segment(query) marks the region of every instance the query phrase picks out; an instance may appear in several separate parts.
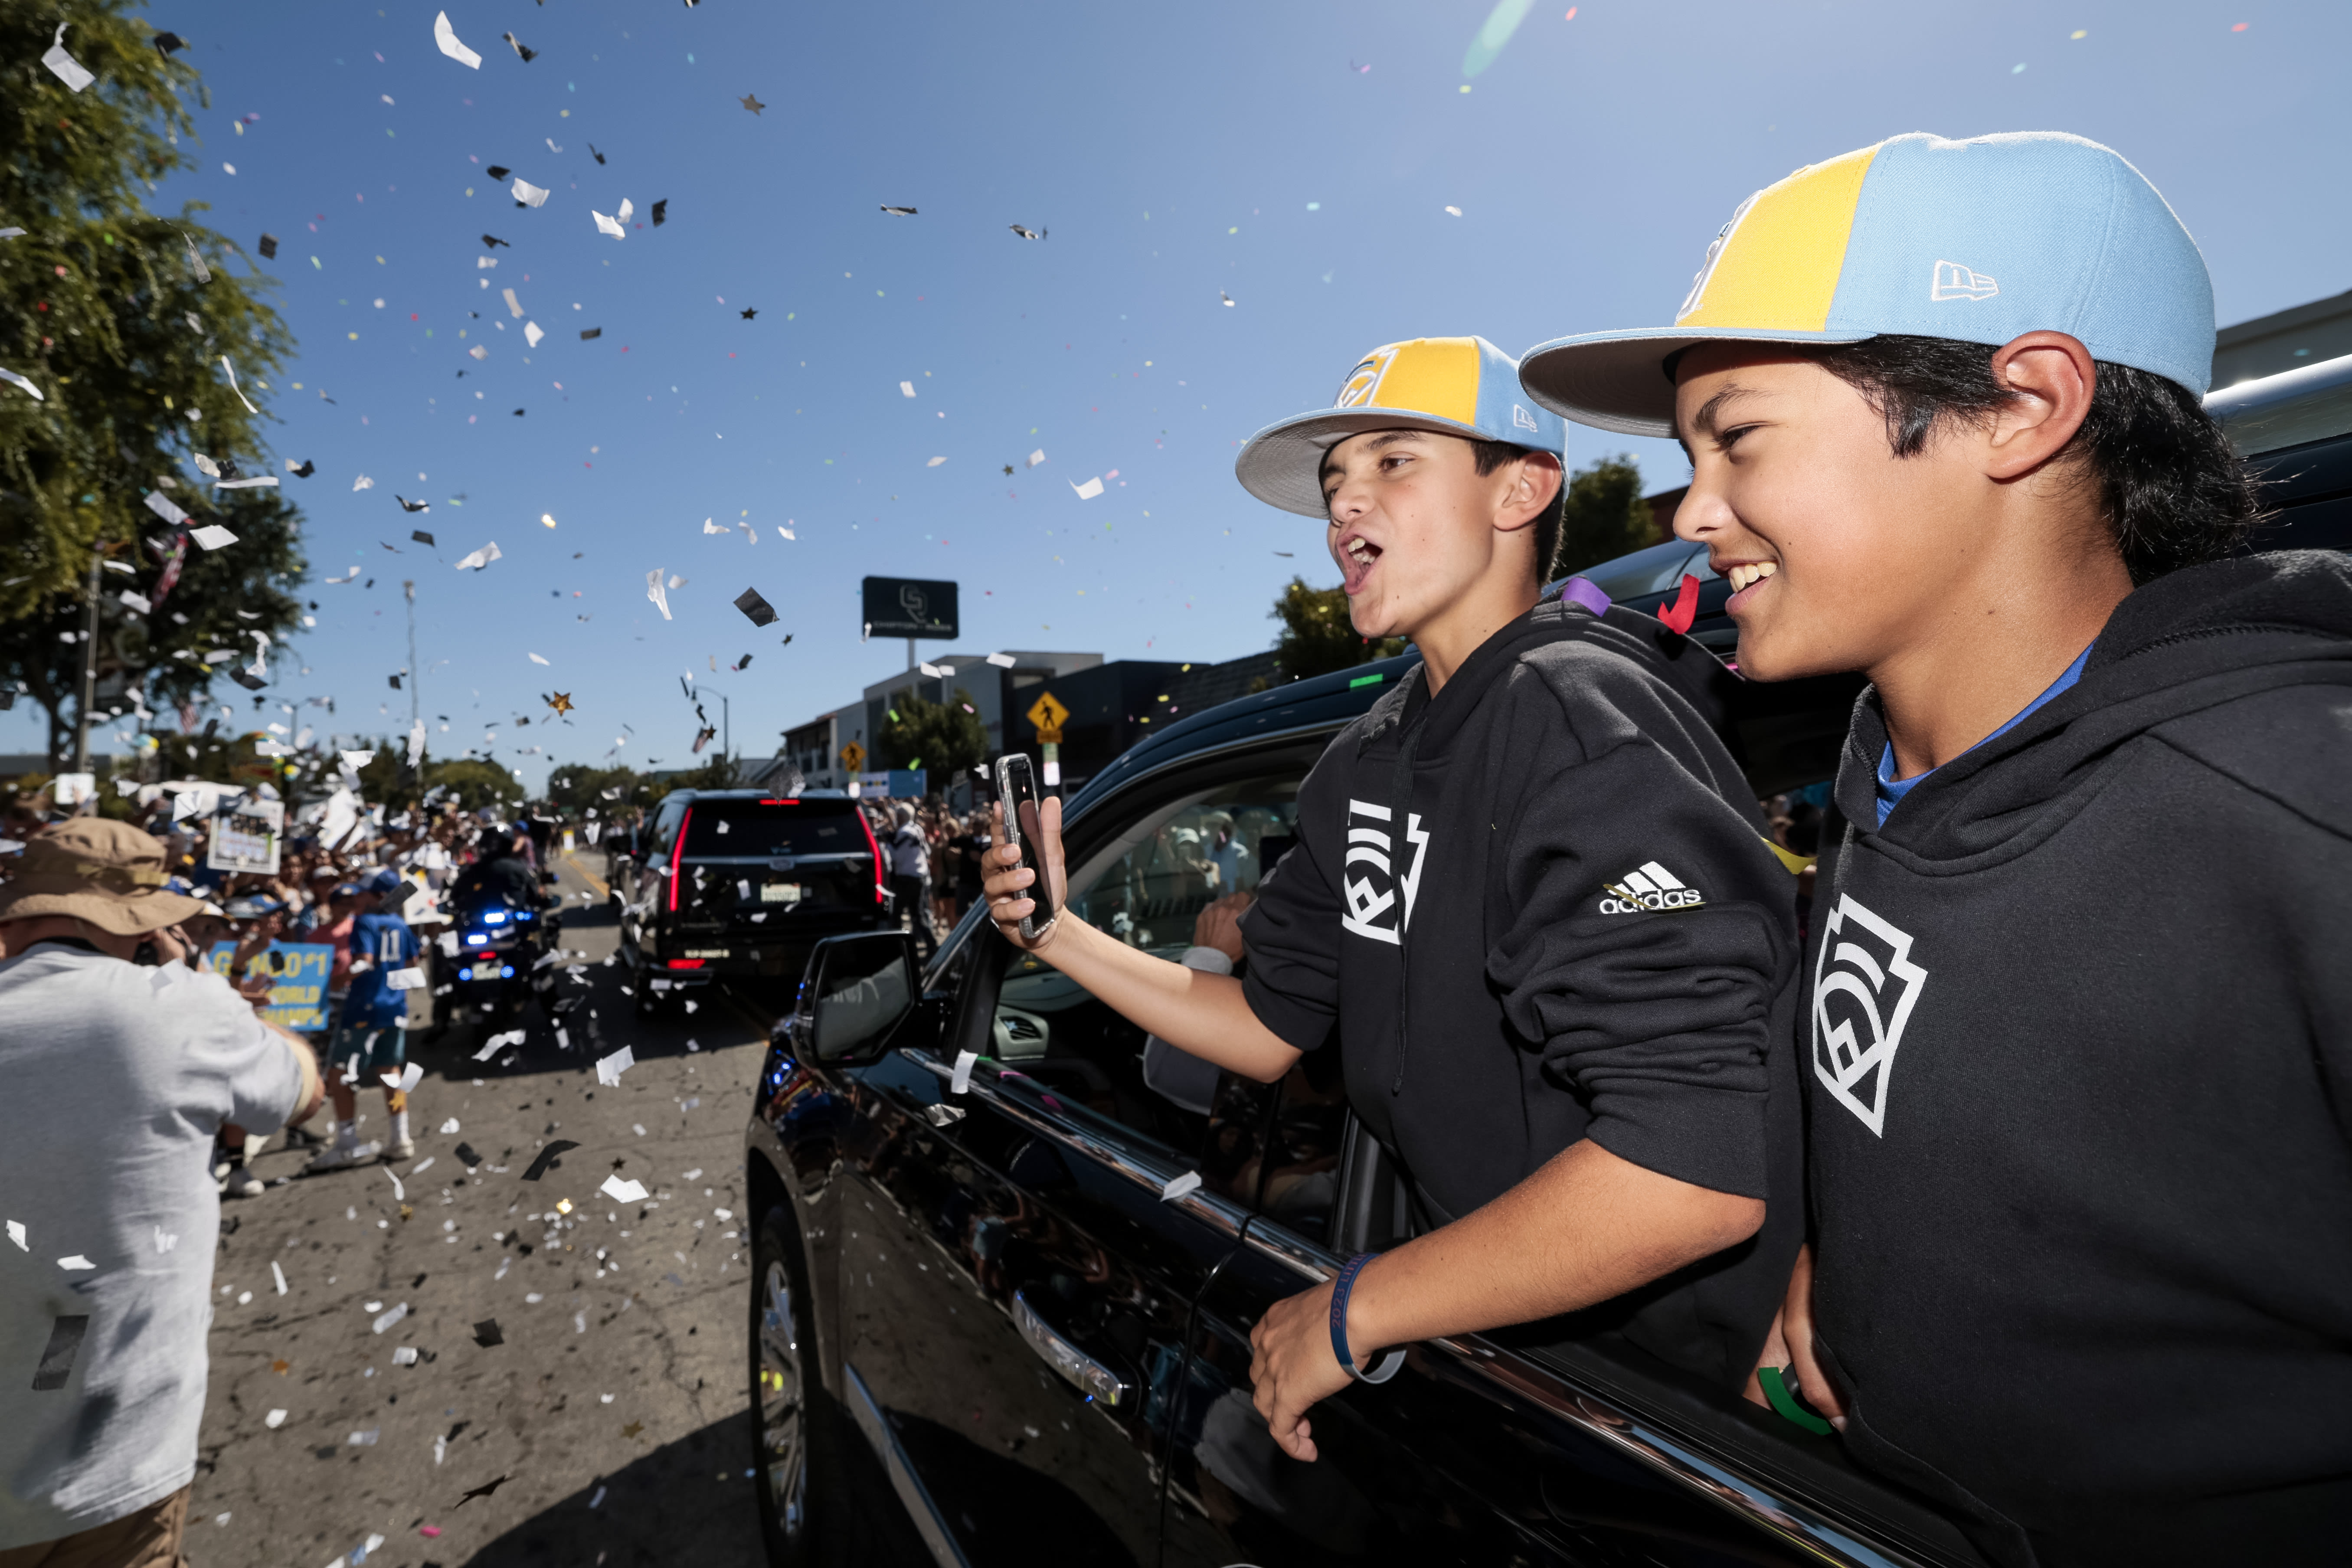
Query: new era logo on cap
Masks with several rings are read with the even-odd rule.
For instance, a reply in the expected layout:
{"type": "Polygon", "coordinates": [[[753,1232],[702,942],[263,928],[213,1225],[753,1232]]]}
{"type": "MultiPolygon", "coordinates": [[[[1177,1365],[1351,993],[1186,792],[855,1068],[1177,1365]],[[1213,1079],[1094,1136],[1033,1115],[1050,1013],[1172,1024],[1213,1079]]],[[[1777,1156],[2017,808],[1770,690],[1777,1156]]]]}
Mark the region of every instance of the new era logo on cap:
{"type": "Polygon", "coordinates": [[[1523,405],[1515,403],[1513,406],[1513,422],[1514,427],[1539,433],[1540,427],[1533,415],[1523,405]]]}
{"type": "Polygon", "coordinates": [[[1958,300],[1979,300],[1998,296],[2000,289],[1995,279],[1958,263],[1938,259],[1934,264],[1929,299],[1937,301],[1958,300]]]}

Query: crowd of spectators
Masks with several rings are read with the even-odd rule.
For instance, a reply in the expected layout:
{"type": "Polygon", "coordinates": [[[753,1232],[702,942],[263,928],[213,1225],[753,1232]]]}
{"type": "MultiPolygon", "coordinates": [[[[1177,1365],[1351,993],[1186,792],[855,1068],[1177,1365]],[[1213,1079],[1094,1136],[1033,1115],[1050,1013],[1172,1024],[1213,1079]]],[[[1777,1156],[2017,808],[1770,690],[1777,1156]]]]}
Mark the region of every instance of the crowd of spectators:
{"type": "MultiPolygon", "coordinates": [[[[128,826],[152,838],[160,848],[164,890],[196,901],[194,910],[173,928],[187,966],[220,974],[260,1014],[283,1000],[288,943],[328,948],[326,994],[308,1016],[289,1020],[331,1069],[354,1052],[364,1058],[359,1077],[327,1071],[338,1111],[331,1134],[289,1125],[284,1134],[289,1148],[316,1150],[311,1164],[321,1171],[383,1157],[397,1159],[409,1148],[405,1091],[387,1087],[388,1135],[380,1142],[358,1142],[352,1089],[400,1063],[387,1044],[404,1032],[406,996],[384,989],[383,952],[414,953],[446,923],[441,897],[509,830],[502,812],[467,810],[436,792],[408,811],[358,810],[348,822],[327,821],[287,805],[274,869],[222,869],[210,851],[224,820],[213,814],[238,795],[145,785],[117,796],[128,826]],[[354,986],[368,1017],[352,1024],[354,986]],[[385,931],[387,923],[406,927],[408,938],[385,931]]],[[[68,812],[37,784],[11,791],[0,826],[0,889],[19,875],[27,847],[95,814],[90,804],[68,812]]],[[[266,1189],[250,1164],[266,1142],[228,1122],[218,1134],[213,1169],[224,1195],[253,1198],[266,1189]]],[[[6,957],[5,930],[0,927],[0,957],[6,957]]]]}
{"type": "Polygon", "coordinates": [[[926,952],[982,900],[982,857],[992,841],[992,818],[984,807],[959,815],[936,796],[915,804],[874,798],[859,802],[885,859],[897,912],[915,932],[919,948],[926,952]]]}

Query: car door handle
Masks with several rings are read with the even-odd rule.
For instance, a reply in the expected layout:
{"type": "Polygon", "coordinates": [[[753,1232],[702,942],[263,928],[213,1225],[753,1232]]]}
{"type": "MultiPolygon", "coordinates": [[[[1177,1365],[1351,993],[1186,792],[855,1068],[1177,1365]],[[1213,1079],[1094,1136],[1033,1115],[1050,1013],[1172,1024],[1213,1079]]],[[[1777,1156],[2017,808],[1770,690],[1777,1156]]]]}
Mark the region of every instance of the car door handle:
{"type": "Polygon", "coordinates": [[[1096,1402],[1118,1409],[1131,1392],[1130,1384],[1055,1331],[1027,1301],[1024,1291],[1015,1290],[1012,1302],[1015,1326],[1026,1343],[1067,1381],[1096,1402]]]}

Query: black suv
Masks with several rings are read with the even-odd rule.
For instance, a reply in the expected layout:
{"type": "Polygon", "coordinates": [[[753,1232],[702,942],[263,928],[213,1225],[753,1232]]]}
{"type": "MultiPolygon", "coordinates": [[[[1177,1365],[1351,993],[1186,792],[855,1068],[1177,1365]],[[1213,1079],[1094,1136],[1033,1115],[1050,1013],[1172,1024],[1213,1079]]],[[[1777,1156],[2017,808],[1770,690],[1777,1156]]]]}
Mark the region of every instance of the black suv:
{"type": "Polygon", "coordinates": [[[612,897],[619,907],[620,952],[632,969],[638,1009],[647,1012],[662,999],[722,978],[798,975],[814,943],[827,936],[877,930],[888,923],[880,850],[857,804],[835,791],[782,797],[757,790],[680,790],[665,796],[635,855],[615,858],[612,897]]]}
{"type": "MultiPolygon", "coordinates": [[[[761,1515],[772,1562],[835,1562],[849,1549],[949,1564],[1292,1565],[1367,1561],[1416,1564],[1975,1564],[1983,1561],[1947,1516],[1852,1465],[1838,1441],[1698,1384],[1622,1341],[1548,1337],[1542,1326],[1414,1344],[1393,1381],[1353,1385],[1314,1409],[1315,1464],[1282,1456],[1250,1403],[1248,1330],[1265,1309],[1408,1229],[1401,1183],[1348,1110],[1331,1051],[1311,1053],[1276,1087],[1221,1076],[1212,1087],[1147,1084],[1142,1034],[1059,973],[1012,951],[975,910],[924,969],[897,931],[821,944],[765,1060],[746,1140],[755,1249],[749,1352],[761,1515]],[[969,1054],[969,1089],[950,1083],[969,1054]]],[[[1298,785],[1329,739],[1410,668],[1402,658],[1283,687],[1193,716],[1120,757],[1069,805],[1069,912],[1152,952],[1179,956],[1209,898],[1255,883],[1292,840],[1298,785]]],[[[2213,399],[2280,508],[2261,544],[2352,544],[2352,358],[2213,399]]],[[[1735,745],[1759,797],[1820,783],[1832,770],[1857,683],[1835,679],[1746,687],[1735,745]]],[[[1706,580],[1695,635],[1729,652],[1736,637],[1701,551],[1670,542],[1587,573],[1621,603],[1654,610],[1690,571],[1706,580]]]]}

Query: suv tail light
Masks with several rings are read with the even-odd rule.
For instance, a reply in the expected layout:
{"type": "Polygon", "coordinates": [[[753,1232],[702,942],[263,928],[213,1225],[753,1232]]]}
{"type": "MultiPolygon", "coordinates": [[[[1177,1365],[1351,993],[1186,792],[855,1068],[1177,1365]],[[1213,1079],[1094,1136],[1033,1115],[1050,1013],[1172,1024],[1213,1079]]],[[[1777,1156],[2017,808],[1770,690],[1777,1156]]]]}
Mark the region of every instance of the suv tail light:
{"type": "Polygon", "coordinates": [[[699,959],[671,959],[667,962],[667,968],[674,970],[698,970],[704,967],[706,961],[699,959]]]}
{"type": "Polygon", "coordinates": [[[689,805],[681,816],[677,832],[669,869],[667,895],[667,910],[674,914],[677,908],[680,866],[692,809],[689,805]]]}
{"type": "Polygon", "coordinates": [[[875,899],[877,905],[885,903],[887,893],[886,871],[881,852],[864,811],[858,810],[856,815],[867,839],[874,867],[875,899]]]}

